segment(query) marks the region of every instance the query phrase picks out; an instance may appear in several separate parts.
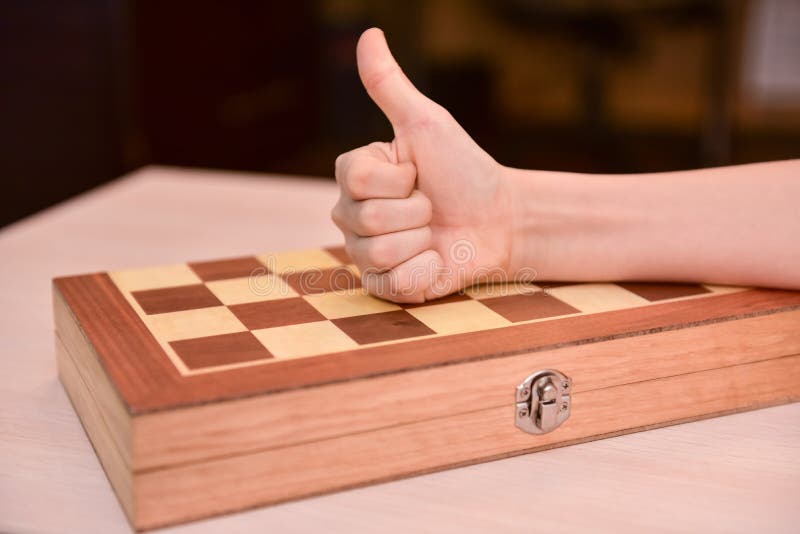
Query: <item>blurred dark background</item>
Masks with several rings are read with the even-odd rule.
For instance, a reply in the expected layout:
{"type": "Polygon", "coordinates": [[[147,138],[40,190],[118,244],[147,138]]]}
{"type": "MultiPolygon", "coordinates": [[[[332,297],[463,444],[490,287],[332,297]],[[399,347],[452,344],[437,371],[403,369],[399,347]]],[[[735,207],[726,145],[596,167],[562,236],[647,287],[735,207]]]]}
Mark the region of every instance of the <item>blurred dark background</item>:
{"type": "Polygon", "coordinates": [[[800,0],[494,0],[415,0],[372,2],[366,0],[260,1],[7,0],[0,3],[0,226],[149,163],[330,176],[336,154],[374,140],[390,140],[392,131],[360,86],[355,66],[355,44],[362,29],[380,25],[405,72],[425,93],[445,106],[500,163],[521,167],[594,172],[656,171],[800,157],[800,0]]]}

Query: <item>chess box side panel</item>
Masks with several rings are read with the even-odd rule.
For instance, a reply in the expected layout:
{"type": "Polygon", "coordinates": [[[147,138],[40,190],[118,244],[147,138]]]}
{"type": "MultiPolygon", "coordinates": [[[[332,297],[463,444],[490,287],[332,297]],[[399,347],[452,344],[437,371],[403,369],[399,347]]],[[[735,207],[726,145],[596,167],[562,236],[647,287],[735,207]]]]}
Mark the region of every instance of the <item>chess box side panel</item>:
{"type": "Polygon", "coordinates": [[[137,470],[165,468],[175,464],[198,462],[231,455],[246,454],[344,436],[350,434],[452,417],[465,412],[488,409],[503,409],[503,423],[513,427],[514,388],[531,372],[547,368],[557,369],[571,377],[575,395],[629,383],[635,383],[769,360],[800,352],[800,310],[796,310],[644,335],[630,336],[597,343],[565,346],[559,349],[431,368],[204,405],[192,408],[162,411],[133,418],[133,445],[134,465],[137,470]]]}
{"type": "Polygon", "coordinates": [[[510,406],[502,406],[302,444],[163,469],[142,472],[135,475],[136,515],[134,522],[138,528],[151,528],[332,491],[372,483],[662,426],[798,400],[800,396],[800,356],[796,355],[593,390],[576,391],[573,397],[572,417],[552,433],[536,436],[521,433],[511,422],[510,406]]]}
{"type": "Polygon", "coordinates": [[[124,447],[118,444],[130,438],[114,432],[113,425],[109,423],[112,417],[107,398],[103,400],[101,392],[105,387],[93,377],[83,374],[79,369],[79,365],[59,337],[56,337],[55,347],[59,378],[67,394],[97,455],[103,469],[126,515],[133,525],[135,515],[134,488],[133,474],[125,457],[124,447]]]}

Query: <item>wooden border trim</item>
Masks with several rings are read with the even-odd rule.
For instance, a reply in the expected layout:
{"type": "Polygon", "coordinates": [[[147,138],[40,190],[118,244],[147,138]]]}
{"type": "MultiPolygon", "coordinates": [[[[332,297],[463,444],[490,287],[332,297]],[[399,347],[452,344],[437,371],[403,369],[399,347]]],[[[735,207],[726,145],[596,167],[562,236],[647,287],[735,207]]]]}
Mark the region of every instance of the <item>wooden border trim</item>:
{"type": "Polygon", "coordinates": [[[62,294],[79,326],[100,357],[101,363],[128,406],[130,413],[136,414],[380,375],[429,367],[551,349],[569,345],[608,340],[631,335],[639,335],[800,308],[800,292],[763,289],[749,290],[710,298],[675,301],[638,308],[564,318],[501,328],[502,336],[496,329],[401,343],[225,371],[184,377],[179,374],[156,341],[106,273],[57,278],[53,286],[62,294]]]}
{"type": "Polygon", "coordinates": [[[129,412],[135,412],[143,399],[156,399],[179,386],[182,377],[147,328],[128,303],[108,275],[104,273],[54,279],[54,291],[59,291],[78,326],[99,357],[100,363],[118,391],[129,412]]]}

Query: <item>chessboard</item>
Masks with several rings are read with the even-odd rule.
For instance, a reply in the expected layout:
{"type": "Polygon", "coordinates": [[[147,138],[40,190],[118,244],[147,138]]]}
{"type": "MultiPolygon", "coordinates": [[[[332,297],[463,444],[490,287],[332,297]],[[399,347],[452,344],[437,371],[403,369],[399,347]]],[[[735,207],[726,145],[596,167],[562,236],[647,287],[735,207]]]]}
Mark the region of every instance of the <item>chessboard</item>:
{"type": "Polygon", "coordinates": [[[53,292],[59,376],[133,527],[145,529],[350,487],[686,421],[798,400],[800,391],[800,292],[697,284],[532,282],[476,285],[440,299],[418,304],[398,304],[370,296],[362,286],[361,274],[340,246],[86,274],[55,279],[53,292]],[[537,436],[521,431],[518,422],[534,414],[518,411],[521,382],[543,370],[558,370],[570,392],[561,402],[568,416],[559,427],[537,436]]]}
{"type": "Polygon", "coordinates": [[[544,284],[497,284],[472,287],[450,296],[422,304],[396,304],[371,296],[361,287],[359,272],[340,247],[271,254],[209,262],[199,262],[137,270],[110,272],[111,278],[180,373],[185,376],[336,353],[407,341],[494,329],[566,317],[640,307],[659,302],[708,297],[745,290],[741,288],[678,284],[544,284]]]}

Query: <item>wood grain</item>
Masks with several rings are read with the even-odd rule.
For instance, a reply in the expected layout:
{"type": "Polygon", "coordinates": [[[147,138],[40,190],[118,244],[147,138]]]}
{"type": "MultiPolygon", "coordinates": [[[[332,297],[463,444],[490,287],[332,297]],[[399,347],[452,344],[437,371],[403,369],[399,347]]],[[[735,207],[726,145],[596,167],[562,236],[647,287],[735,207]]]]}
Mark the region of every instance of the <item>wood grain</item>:
{"type": "Polygon", "coordinates": [[[435,332],[404,310],[398,310],[374,314],[345,317],[331,320],[334,324],[359,344],[375,343],[435,334],[435,332]]]}
{"type": "Polygon", "coordinates": [[[628,282],[619,282],[618,285],[623,288],[651,301],[661,300],[700,294],[709,292],[709,290],[701,285],[695,284],[686,284],[672,283],[668,284],[656,283],[628,282]]]}
{"type": "Polygon", "coordinates": [[[235,333],[176,341],[170,343],[173,349],[189,369],[218,365],[222,362],[241,362],[268,359],[272,358],[272,354],[261,344],[251,332],[239,332],[235,333]]]}
{"type": "Polygon", "coordinates": [[[56,331],[62,331],[60,319],[74,316],[75,322],[97,354],[100,363],[119,393],[129,412],[136,412],[143,399],[162,397],[164,391],[172,391],[179,383],[181,377],[151,334],[106,274],[96,274],[54,279],[54,290],[61,294],[55,301],[56,305],[63,302],[69,307],[71,314],[55,313],[56,331]],[[137,354],[137,358],[130,358],[131,354],[137,354]]]}
{"type": "Polygon", "coordinates": [[[89,344],[63,300],[59,292],[53,291],[55,322],[61,326],[55,336],[57,349],[72,351],[70,361],[65,363],[72,388],[86,389],[90,398],[97,399],[97,410],[102,420],[97,424],[108,431],[108,439],[112,441],[122,461],[127,468],[132,469],[134,465],[131,425],[129,412],[121,397],[101,365],[100,359],[89,344]],[[81,377],[81,382],[73,380],[73,366],[81,377]]]}
{"type": "Polygon", "coordinates": [[[334,291],[344,292],[349,291],[353,291],[362,287],[360,279],[353,274],[346,266],[339,266],[333,268],[292,273],[285,275],[285,278],[291,287],[297,292],[302,295],[334,291]]]}
{"type": "Polygon", "coordinates": [[[510,321],[524,321],[549,317],[578,313],[578,310],[561,301],[546,295],[524,294],[520,294],[497,298],[487,298],[479,301],[498,314],[510,321]]]}
{"type": "Polygon", "coordinates": [[[189,263],[189,266],[202,281],[209,281],[245,277],[249,276],[256,272],[262,272],[265,266],[254,257],[242,257],[222,260],[189,263]]]}
{"type": "Polygon", "coordinates": [[[133,297],[146,314],[151,315],[210,307],[221,306],[222,302],[203,284],[153,289],[132,292],[133,297]]]}
{"type": "Polygon", "coordinates": [[[232,312],[248,329],[252,330],[297,324],[308,322],[320,321],[326,319],[318,311],[301,298],[294,297],[271,301],[245,303],[228,306],[232,312]]]}
{"type": "Polygon", "coordinates": [[[320,356],[275,362],[268,366],[234,369],[219,373],[181,377],[171,365],[163,351],[105,273],[56,279],[55,286],[69,303],[75,317],[100,356],[103,364],[133,414],[187,406],[328,383],[492,357],[502,357],[518,353],[553,349],[561,346],[606,340],[621,336],[646,334],[753,315],[774,313],[800,308],[800,292],[769,290],[751,290],[705,299],[669,302],[633,309],[555,319],[546,322],[510,326],[502,329],[502,335],[492,330],[426,339],[320,356]],[[140,355],[133,361],[129,361],[128,354],[140,355]]]}
{"type": "Polygon", "coordinates": [[[96,397],[105,387],[101,384],[88,382],[93,378],[82,376],[61,340],[57,337],[55,345],[59,377],[94,447],[95,451],[126,514],[131,519],[135,518],[136,512],[134,501],[134,477],[128,462],[122,453],[125,449],[120,447],[120,442],[130,438],[130,431],[121,436],[118,431],[113,431],[109,421],[109,415],[112,411],[106,404],[108,397],[96,397]]]}
{"type": "Polygon", "coordinates": [[[395,374],[169,411],[161,411],[136,417],[133,450],[135,470],[145,470],[303,443],[360,432],[444,417],[453,413],[482,408],[510,406],[512,393],[518,382],[534,369],[557,367],[574,378],[574,391],[582,392],[741,364],[761,361],[800,352],[800,311],[790,312],[658,333],[651,336],[638,336],[509,357],[420,370],[412,373],[395,374]]]}
{"type": "Polygon", "coordinates": [[[284,448],[137,474],[135,483],[137,508],[135,523],[140,528],[150,528],[264,504],[420,473],[615,435],[746,409],[751,409],[800,399],[800,355],[574,394],[571,418],[555,432],[539,436],[526,435],[509,423],[512,416],[510,405],[284,448]]]}
{"type": "MultiPolygon", "coordinates": [[[[355,485],[571,443],[719,413],[793,400],[800,394],[800,356],[786,356],[747,363],[749,333],[761,332],[759,344],[749,347],[749,354],[769,358],[765,345],[771,338],[780,355],[800,344],[790,325],[797,324],[800,310],[663,332],[649,336],[630,336],[596,344],[562,347],[552,358],[575,379],[572,419],[559,431],[535,438],[521,433],[510,424],[512,382],[498,386],[482,379],[494,375],[506,381],[512,376],[507,365],[516,359],[545,356],[542,352],[431,369],[389,377],[352,381],[349,392],[331,392],[322,387],[260,397],[275,402],[273,409],[242,403],[219,403],[217,417],[199,408],[176,410],[174,418],[159,429],[141,424],[149,418],[164,416],[164,412],[135,418],[133,425],[136,444],[158,442],[171,428],[176,439],[165,447],[171,454],[196,445],[195,454],[207,454],[209,443],[191,443],[191,429],[205,428],[209,435],[229,435],[241,447],[241,434],[206,426],[206,421],[239,419],[249,429],[272,428],[296,437],[302,429],[301,419],[335,425],[341,434],[312,441],[306,434],[303,440],[282,447],[266,446],[263,433],[251,436],[259,450],[227,449],[218,456],[171,457],[173,463],[141,462],[129,467],[113,460],[118,449],[102,422],[107,418],[102,384],[82,384],[93,404],[92,410],[81,404],[82,416],[93,441],[109,451],[100,456],[114,486],[120,485],[121,500],[126,500],[124,482],[119,482],[119,465],[133,473],[136,505],[123,503],[137,528],[148,528],[269,502],[281,501],[355,485]],[[387,406],[409,406],[381,396],[381,391],[413,392],[421,403],[415,416],[394,424],[382,419],[383,426],[357,431],[347,405],[360,406],[363,398],[377,397],[368,414],[385,415],[387,406]],[[468,404],[454,384],[467,383],[477,375],[485,389],[472,401],[480,409],[463,412],[468,404]],[[423,396],[408,380],[417,374],[421,384],[439,383],[441,415],[431,417],[432,398],[427,390],[423,396]],[[631,383],[609,386],[590,382],[601,374],[574,362],[579,351],[585,351],[583,361],[605,368],[613,385],[623,379],[631,383]],[[656,371],[647,361],[667,362],[672,368],[660,368],[653,379],[618,374],[635,362],[643,369],[656,371]],[[314,408],[327,399],[336,399],[341,418],[328,420],[314,408]],[[213,489],[214,505],[196,503],[200,486],[213,489]],[[284,421],[257,422],[260,413],[282,413],[284,421]],[[264,477],[263,481],[282,480],[279,485],[254,481],[243,474],[245,463],[248,471],[264,477]],[[400,388],[384,382],[397,376],[407,379],[400,388]],[[612,354],[630,355],[630,362],[613,362],[612,354]],[[298,470],[291,477],[280,470],[285,464],[298,470]],[[297,407],[306,414],[285,413],[289,406],[297,407]],[[165,498],[160,487],[182,496],[165,498]],[[430,377],[435,371],[449,371],[448,376],[430,377]],[[446,448],[453,455],[447,461],[440,456],[446,448]],[[710,370],[691,372],[692,364],[710,370]],[[709,382],[699,393],[699,380],[709,382]],[[764,378],[774,372],[771,386],[764,378]],[[664,398],[672,401],[658,410],[664,398]],[[536,440],[528,447],[523,440],[536,440]],[[728,357],[727,364],[715,359],[728,357]],[[413,458],[399,463],[396,458],[413,458]],[[696,346],[689,354],[685,347],[696,346]]],[[[87,350],[82,355],[90,360],[96,356],[87,350]]]]}

